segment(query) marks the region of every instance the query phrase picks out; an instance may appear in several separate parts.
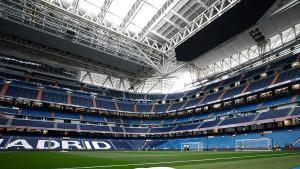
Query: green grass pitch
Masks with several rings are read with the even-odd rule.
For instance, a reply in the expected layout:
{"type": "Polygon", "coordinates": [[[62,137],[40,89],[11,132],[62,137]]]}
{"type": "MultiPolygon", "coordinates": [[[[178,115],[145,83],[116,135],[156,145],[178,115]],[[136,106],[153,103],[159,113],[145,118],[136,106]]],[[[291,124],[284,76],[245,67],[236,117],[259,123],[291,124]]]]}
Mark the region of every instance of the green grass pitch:
{"type": "Polygon", "coordinates": [[[50,152],[43,151],[39,152],[0,152],[0,169],[104,169],[131,169],[157,167],[170,167],[176,169],[291,169],[297,166],[300,166],[300,152],[293,151],[285,152],[174,152],[170,151],[154,152],[121,151],[101,152],[50,152]]]}

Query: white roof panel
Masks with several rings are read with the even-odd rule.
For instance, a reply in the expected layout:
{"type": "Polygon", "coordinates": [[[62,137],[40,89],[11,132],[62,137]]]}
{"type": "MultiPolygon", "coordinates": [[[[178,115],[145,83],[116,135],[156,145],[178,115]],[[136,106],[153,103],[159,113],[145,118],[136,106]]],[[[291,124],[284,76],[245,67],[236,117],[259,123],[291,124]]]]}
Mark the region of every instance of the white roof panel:
{"type": "Polygon", "coordinates": [[[104,0],[79,0],[78,4],[79,8],[79,10],[81,10],[85,12],[89,12],[94,15],[95,15],[95,16],[99,14],[101,10],[101,8],[104,2],[104,0]]]}
{"type": "Polygon", "coordinates": [[[108,12],[105,17],[104,20],[114,24],[120,25],[128,12],[132,7],[134,3],[137,0],[113,0],[108,10],[108,12]]]}
{"type": "Polygon", "coordinates": [[[158,10],[160,9],[167,0],[146,0],[146,3],[150,4],[150,5],[158,10]]]}
{"type": "Polygon", "coordinates": [[[142,5],[142,6],[136,14],[132,20],[129,26],[128,25],[128,30],[132,31],[136,33],[139,33],[142,29],[152,18],[158,11],[163,5],[167,0],[146,0],[142,5]]]}
{"type": "Polygon", "coordinates": [[[152,17],[157,11],[157,9],[147,3],[144,3],[143,5],[138,12],[134,18],[133,17],[132,23],[137,26],[140,27],[140,30],[145,26],[152,17]]]}

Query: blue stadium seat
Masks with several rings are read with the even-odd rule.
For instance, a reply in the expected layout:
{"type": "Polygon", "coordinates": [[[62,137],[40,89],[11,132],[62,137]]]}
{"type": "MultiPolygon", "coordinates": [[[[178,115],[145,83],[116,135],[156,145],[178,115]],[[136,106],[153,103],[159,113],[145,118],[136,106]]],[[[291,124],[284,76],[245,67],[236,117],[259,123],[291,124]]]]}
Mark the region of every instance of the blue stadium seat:
{"type": "Polygon", "coordinates": [[[121,123],[121,122],[120,118],[109,117],[105,117],[106,121],[112,123],[121,123]]]}
{"type": "Polygon", "coordinates": [[[75,119],[79,120],[80,119],[80,115],[78,113],[72,112],[61,112],[57,111],[56,113],[55,111],[55,116],[56,118],[69,119],[75,119]]]}
{"type": "Polygon", "coordinates": [[[123,133],[124,132],[122,128],[120,127],[111,127],[112,131],[115,132],[122,132],[123,133]]]}
{"type": "Polygon", "coordinates": [[[53,92],[43,91],[42,98],[43,101],[57,103],[62,103],[66,104],[67,102],[67,95],[63,93],[55,93],[53,92]]]}
{"type": "Polygon", "coordinates": [[[172,122],[175,123],[182,123],[190,121],[190,119],[194,118],[191,116],[182,116],[177,118],[175,118],[177,119],[172,122]]]}
{"type": "Polygon", "coordinates": [[[184,97],[185,93],[186,92],[179,92],[181,93],[177,93],[167,94],[166,100],[171,100],[178,99],[184,97]]]}
{"type": "Polygon", "coordinates": [[[174,131],[190,130],[197,129],[198,128],[200,124],[196,123],[198,124],[192,124],[184,125],[180,125],[173,130],[174,131]]]}
{"type": "Polygon", "coordinates": [[[103,117],[96,115],[92,115],[84,114],[82,117],[84,118],[81,120],[86,121],[92,122],[101,123],[105,122],[104,117],[103,117]]]}
{"type": "Polygon", "coordinates": [[[291,108],[285,108],[287,109],[282,109],[270,111],[262,113],[261,113],[257,119],[258,120],[272,119],[277,118],[283,117],[288,115],[288,114],[291,110],[291,108]]]}
{"type": "Polygon", "coordinates": [[[250,104],[241,106],[235,108],[234,111],[234,112],[238,113],[236,112],[245,112],[253,110],[256,110],[258,108],[259,104],[250,104]]]}
{"type": "Polygon", "coordinates": [[[196,98],[196,99],[189,100],[187,104],[186,104],[184,108],[187,108],[197,106],[201,100],[200,98],[196,98]]]}
{"type": "Polygon", "coordinates": [[[7,125],[8,119],[0,118],[0,125],[7,125]]]}
{"type": "Polygon", "coordinates": [[[292,115],[300,115],[300,107],[296,107],[293,112],[292,115]]]}
{"type": "Polygon", "coordinates": [[[278,105],[289,103],[291,102],[291,98],[292,98],[290,95],[289,97],[285,97],[277,99],[265,101],[263,102],[261,107],[269,107],[273,106],[278,105]]]}
{"type": "Polygon", "coordinates": [[[295,69],[288,70],[280,73],[279,80],[278,78],[277,83],[283,82],[285,81],[292,80],[296,78],[299,78],[300,76],[300,69],[298,68],[293,68],[295,69]]]}
{"type": "Polygon", "coordinates": [[[142,124],[151,125],[160,125],[162,122],[162,120],[158,120],[157,118],[157,120],[153,119],[146,119],[142,121],[142,124]]]}
{"type": "Polygon", "coordinates": [[[101,108],[111,110],[116,110],[115,103],[111,100],[106,100],[97,98],[96,101],[97,108],[101,108]]]}
{"type": "Polygon", "coordinates": [[[237,117],[223,120],[219,125],[220,126],[225,125],[236,124],[241,123],[245,123],[253,121],[254,119],[257,115],[251,115],[249,116],[237,117]]]}
{"type": "Polygon", "coordinates": [[[72,104],[86,107],[93,107],[93,101],[91,96],[84,96],[80,95],[82,96],[76,95],[72,95],[71,102],[72,100],[72,104]]]}
{"type": "Polygon", "coordinates": [[[202,120],[207,118],[212,114],[210,113],[198,113],[194,115],[193,116],[190,120],[196,121],[197,120],[202,120]]]}
{"type": "Polygon", "coordinates": [[[202,102],[201,101],[201,105],[206,104],[213,101],[217,100],[220,96],[222,92],[218,92],[220,93],[214,93],[206,96],[202,102]]]}
{"type": "Polygon", "coordinates": [[[50,111],[40,110],[36,110],[27,108],[23,108],[20,114],[25,116],[29,116],[40,117],[51,118],[51,113],[50,111]]]}
{"type": "Polygon", "coordinates": [[[165,112],[170,105],[168,104],[160,104],[156,105],[156,112],[165,112]]]}
{"type": "Polygon", "coordinates": [[[109,132],[110,130],[108,126],[104,126],[90,125],[85,125],[81,124],[80,127],[81,130],[94,131],[105,132],[109,132]]]}
{"type": "Polygon", "coordinates": [[[240,80],[241,76],[242,75],[236,75],[238,76],[231,77],[227,79],[226,78],[222,84],[222,86],[226,86],[236,82],[240,80]]]}
{"type": "Polygon", "coordinates": [[[139,103],[138,102],[137,107],[138,112],[151,112],[151,111],[153,105],[149,103],[139,103]]]}
{"type": "Polygon", "coordinates": [[[124,123],[131,125],[141,125],[143,121],[139,119],[127,119],[123,121],[126,122],[124,123]]]}
{"type": "Polygon", "coordinates": [[[253,77],[262,73],[266,70],[266,66],[262,66],[264,67],[255,68],[247,72],[246,73],[244,77],[243,78],[243,79],[247,79],[253,77]]]}
{"type": "Polygon", "coordinates": [[[233,114],[233,109],[228,109],[230,110],[226,110],[216,111],[212,112],[212,117],[216,117],[221,116],[233,114]]]}
{"type": "Polygon", "coordinates": [[[69,129],[76,130],[77,129],[77,125],[76,124],[68,123],[57,123],[57,128],[62,129],[69,129]]]}
{"type": "Polygon", "coordinates": [[[232,97],[238,94],[241,94],[243,90],[245,87],[245,85],[241,85],[243,86],[240,86],[228,89],[225,93],[221,98],[222,99],[224,99],[232,97]]]}
{"type": "Polygon", "coordinates": [[[54,128],[54,122],[41,121],[29,120],[13,119],[15,120],[13,120],[11,125],[14,126],[24,126],[31,127],[46,128],[54,128]]]}
{"type": "Polygon", "coordinates": [[[252,91],[264,88],[269,86],[274,78],[274,76],[269,76],[271,77],[268,77],[255,81],[251,83],[250,84],[247,90],[248,91],[252,91]]]}
{"type": "Polygon", "coordinates": [[[184,102],[180,102],[176,103],[173,103],[171,107],[170,107],[168,111],[172,111],[181,110],[181,107],[186,103],[184,102]]]}
{"type": "Polygon", "coordinates": [[[162,133],[171,131],[174,127],[152,127],[154,128],[150,128],[150,133],[162,133]]]}
{"type": "Polygon", "coordinates": [[[132,112],[133,112],[134,108],[133,107],[133,103],[128,102],[124,101],[119,101],[118,104],[119,110],[123,111],[132,112]]]}
{"type": "Polygon", "coordinates": [[[18,109],[6,107],[1,107],[0,105],[0,113],[6,113],[13,114],[17,114],[18,110],[18,109]]]}
{"type": "Polygon", "coordinates": [[[293,55],[288,57],[282,58],[281,58],[278,60],[277,60],[271,64],[270,63],[271,67],[270,65],[269,70],[273,70],[277,68],[286,64],[292,63],[292,62],[296,61],[298,56],[297,55],[293,55]]]}
{"type": "Polygon", "coordinates": [[[126,132],[131,133],[148,133],[149,128],[141,128],[135,127],[136,128],[132,127],[128,128],[130,127],[126,127],[125,130],[126,132]]]}
{"type": "Polygon", "coordinates": [[[21,87],[12,85],[9,85],[8,89],[5,94],[6,96],[10,96],[16,98],[20,98],[18,97],[32,99],[36,99],[37,95],[37,89],[21,87]]]}
{"type": "Polygon", "coordinates": [[[216,126],[221,122],[219,120],[215,120],[213,121],[208,121],[203,123],[200,127],[201,128],[207,128],[216,126]]]}

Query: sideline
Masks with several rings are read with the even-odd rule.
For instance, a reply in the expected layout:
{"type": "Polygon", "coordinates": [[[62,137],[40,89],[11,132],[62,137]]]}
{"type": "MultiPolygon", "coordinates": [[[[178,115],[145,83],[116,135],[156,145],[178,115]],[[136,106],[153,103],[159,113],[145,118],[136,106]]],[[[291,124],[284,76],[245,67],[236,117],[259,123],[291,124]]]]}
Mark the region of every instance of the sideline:
{"type": "Polygon", "coordinates": [[[103,168],[121,167],[134,166],[141,166],[148,165],[165,164],[182,163],[195,162],[212,161],[219,160],[240,159],[244,159],[256,157],[266,157],[283,156],[289,155],[300,154],[296,152],[292,153],[288,153],[272,154],[258,155],[246,156],[242,156],[218,158],[205,159],[193,160],[182,160],[176,161],[158,162],[140,163],[118,164],[114,165],[98,166],[77,167],[65,168],[55,168],[58,169],[86,169],[103,168]]]}

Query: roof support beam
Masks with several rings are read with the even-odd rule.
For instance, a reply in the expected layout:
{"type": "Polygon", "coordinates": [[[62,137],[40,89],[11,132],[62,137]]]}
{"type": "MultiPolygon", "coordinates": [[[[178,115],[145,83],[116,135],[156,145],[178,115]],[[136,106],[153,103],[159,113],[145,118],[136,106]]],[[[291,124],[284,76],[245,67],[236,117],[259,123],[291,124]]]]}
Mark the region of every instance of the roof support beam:
{"type": "Polygon", "coordinates": [[[168,43],[165,43],[162,48],[162,50],[166,52],[176,47],[186,40],[192,36],[197,32],[202,29],[214,20],[233,7],[241,1],[239,0],[216,0],[208,9],[203,12],[191,22],[191,25],[187,26],[181,31],[180,31],[173,36],[168,43]]]}
{"type": "MultiPolygon", "coordinates": [[[[294,33],[288,33],[285,38],[290,40],[285,41],[281,40],[283,35],[281,32],[276,35],[266,40],[268,44],[264,44],[270,49],[267,52],[265,49],[261,50],[261,47],[257,45],[254,46],[229,57],[216,62],[210,65],[205,66],[198,69],[198,81],[201,81],[207,78],[213,78],[211,77],[217,78],[225,75],[231,72],[239,71],[247,69],[264,64],[279,57],[285,56],[289,53],[295,52],[290,48],[296,48],[300,49],[299,38],[300,40],[300,33],[292,34],[294,33]],[[272,41],[271,39],[276,39],[272,41]],[[297,38],[290,38],[295,37],[297,38]]],[[[293,28],[289,31],[293,32],[293,28]]]]}
{"type": "Polygon", "coordinates": [[[94,84],[93,80],[91,76],[90,72],[87,72],[89,78],[91,83],[94,84]]]}
{"type": "MultiPolygon", "coordinates": [[[[40,0],[38,1],[31,2],[33,6],[34,5],[40,5],[44,7],[45,7],[43,13],[48,13],[45,11],[51,11],[51,13],[57,13],[66,12],[67,19],[71,18],[71,20],[62,19],[55,18],[51,20],[47,20],[43,22],[53,22],[54,19],[57,22],[71,22],[66,25],[70,26],[74,26],[70,24],[72,24],[76,21],[75,25],[78,26],[78,21],[82,21],[82,23],[95,27],[95,29],[92,28],[93,31],[102,29],[100,30],[103,32],[114,36],[116,35],[120,35],[120,38],[125,40],[134,42],[135,43],[141,44],[145,47],[148,47],[153,49],[158,52],[163,52],[160,47],[163,46],[156,41],[148,37],[141,39],[139,35],[135,33],[131,32],[128,32],[128,30],[124,29],[124,25],[128,25],[132,19],[138,11],[143,3],[144,3],[144,0],[137,0],[133,6],[136,8],[132,8],[122,24],[123,28],[118,25],[114,24],[108,24],[104,22],[100,23],[92,17],[84,17],[73,10],[72,11],[70,7],[61,6],[59,3],[60,0],[40,0]]],[[[57,27],[57,25],[64,25],[59,23],[55,23],[57,27]]],[[[36,11],[37,13],[41,13],[40,11],[36,11]]],[[[61,18],[61,15],[58,16],[61,18]]],[[[77,7],[72,7],[75,8],[77,7]]],[[[18,10],[20,9],[15,9],[18,10]]]]}
{"type": "Polygon", "coordinates": [[[147,95],[160,81],[161,83],[161,79],[159,79],[147,92],[147,95]]]}
{"type": "Polygon", "coordinates": [[[85,72],[84,76],[82,77],[80,81],[83,82],[84,81],[88,74],[88,72],[85,72]]]}
{"type": "Polygon", "coordinates": [[[164,40],[168,42],[170,40],[168,38],[156,32],[156,31],[151,30],[148,32],[150,32],[155,35],[164,40]]]}
{"type": "Polygon", "coordinates": [[[175,11],[173,10],[171,10],[171,12],[184,22],[189,25],[191,25],[191,22],[189,21],[184,17],[175,11]]]}
{"type": "Polygon", "coordinates": [[[61,0],[48,0],[52,3],[58,3],[61,8],[62,6],[61,0]]]}
{"type": "Polygon", "coordinates": [[[108,79],[109,75],[107,75],[101,86],[104,87],[104,86],[108,79]]]}
{"type": "MultiPolygon", "coordinates": [[[[180,10],[182,14],[184,14],[189,10],[194,12],[191,13],[187,16],[183,17],[183,16],[179,14],[174,10],[170,11],[173,13],[175,12],[176,13],[182,17],[181,19],[185,19],[185,20],[190,23],[188,24],[190,27],[191,23],[191,22],[186,19],[188,18],[192,15],[196,13],[195,11],[196,11],[201,8],[203,7],[199,5],[198,4],[197,8],[192,10],[191,8],[190,10],[191,6],[192,6],[198,3],[194,1],[193,0],[193,4],[187,5],[185,4],[180,7],[180,10]],[[183,9],[181,8],[185,7],[187,8],[183,9]]],[[[175,30],[177,28],[173,28],[165,27],[163,31],[160,33],[163,34],[168,37],[169,37],[169,35],[173,36],[175,34],[172,32],[176,31],[177,32],[179,31],[175,30]]],[[[178,30],[181,31],[183,30],[178,30]]]]}
{"type": "Polygon", "coordinates": [[[78,8],[79,0],[74,0],[73,4],[72,4],[74,12],[77,13],[78,13],[78,8]]]}
{"type": "Polygon", "coordinates": [[[106,14],[107,13],[110,6],[113,0],[105,0],[100,12],[98,16],[98,22],[101,24],[103,21],[106,14]]]}
{"type": "Polygon", "coordinates": [[[146,84],[146,80],[145,80],[142,82],[136,87],[135,92],[139,92],[137,91],[143,92],[144,90],[144,88],[146,84]]]}
{"type": "Polygon", "coordinates": [[[108,79],[110,83],[110,87],[113,88],[115,88],[114,84],[112,80],[111,76],[108,76],[108,79]]]}
{"type": "Polygon", "coordinates": [[[159,73],[162,75],[163,75],[163,74],[162,70],[158,67],[158,65],[153,62],[147,55],[147,54],[142,51],[139,46],[135,45],[136,47],[144,57],[145,58],[145,62],[151,66],[153,68],[159,73]]]}
{"type": "Polygon", "coordinates": [[[132,7],[131,8],[126,15],[126,16],[123,21],[120,25],[120,27],[124,29],[129,25],[131,21],[134,17],[135,15],[139,10],[144,2],[144,0],[136,0],[132,7]]]}
{"type": "Polygon", "coordinates": [[[196,0],[203,8],[207,10],[209,7],[201,0],[196,0]]]}
{"type": "Polygon", "coordinates": [[[180,65],[171,70],[166,73],[165,74],[164,76],[166,77],[175,73],[185,67],[188,66],[188,63],[184,63],[180,65]]]}
{"type": "MultiPolygon", "coordinates": [[[[166,35],[167,36],[171,34],[174,30],[170,29],[167,29],[162,33],[166,35]],[[165,31],[167,30],[169,31],[165,34],[165,31]]],[[[203,7],[199,6],[194,10],[196,11],[200,9],[201,8],[203,7]]],[[[195,13],[191,13],[187,16],[185,17],[188,18],[195,13]]],[[[183,13],[188,12],[186,11],[190,9],[188,8],[186,8],[188,9],[184,11],[183,13]]],[[[190,26],[191,24],[191,22],[190,22],[186,19],[189,23],[188,25],[190,26]]],[[[184,16],[183,18],[185,19],[184,16]]]]}
{"type": "Polygon", "coordinates": [[[169,19],[168,18],[164,18],[164,20],[173,26],[177,29],[181,31],[183,28],[182,28],[178,25],[169,19]]]}
{"type": "Polygon", "coordinates": [[[153,27],[154,26],[163,18],[161,17],[165,17],[167,15],[166,11],[170,11],[176,6],[179,1],[180,0],[167,0],[165,3],[157,12],[146,25],[142,30],[140,33],[142,40],[146,35],[147,37],[147,35],[153,27]]]}

